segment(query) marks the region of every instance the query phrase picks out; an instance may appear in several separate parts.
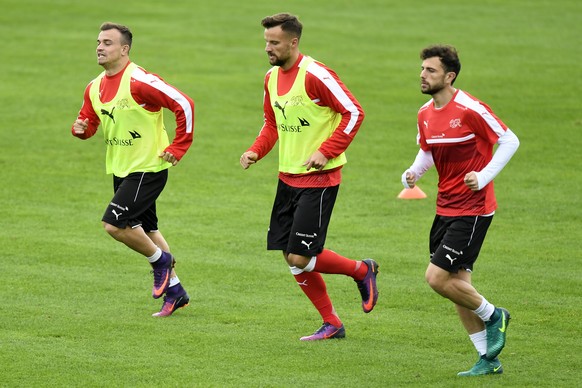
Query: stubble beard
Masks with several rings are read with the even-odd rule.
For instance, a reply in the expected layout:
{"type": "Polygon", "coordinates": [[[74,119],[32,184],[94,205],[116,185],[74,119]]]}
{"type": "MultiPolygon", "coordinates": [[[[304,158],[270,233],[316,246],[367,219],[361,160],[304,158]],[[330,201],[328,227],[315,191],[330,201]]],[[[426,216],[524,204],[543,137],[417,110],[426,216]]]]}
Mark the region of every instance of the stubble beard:
{"type": "Polygon", "coordinates": [[[281,56],[273,55],[273,58],[269,57],[269,63],[273,66],[285,67],[287,64],[290,58],[290,57],[288,54],[285,58],[285,56],[281,56]]]}
{"type": "Polygon", "coordinates": [[[422,94],[433,95],[444,89],[444,86],[442,85],[438,85],[432,86],[428,85],[426,89],[423,89],[422,84],[421,86],[421,90],[422,94]]]}
{"type": "Polygon", "coordinates": [[[285,60],[283,60],[278,57],[274,57],[274,58],[269,60],[269,63],[273,66],[277,66],[282,67],[288,62],[285,60]]]}

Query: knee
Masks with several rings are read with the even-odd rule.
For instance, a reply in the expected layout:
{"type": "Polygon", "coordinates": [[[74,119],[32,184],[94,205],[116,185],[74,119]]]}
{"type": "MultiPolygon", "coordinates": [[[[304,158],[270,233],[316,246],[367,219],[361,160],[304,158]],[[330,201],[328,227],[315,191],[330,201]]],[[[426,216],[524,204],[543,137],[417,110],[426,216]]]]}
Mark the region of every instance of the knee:
{"type": "Polygon", "coordinates": [[[119,237],[119,236],[121,229],[113,225],[103,222],[103,226],[106,232],[111,236],[115,238],[119,237]]]}
{"type": "Polygon", "coordinates": [[[432,289],[439,293],[441,293],[444,289],[446,284],[446,280],[443,276],[439,276],[440,274],[432,268],[428,268],[425,274],[425,279],[426,281],[432,289]]]}
{"type": "Polygon", "coordinates": [[[287,254],[286,257],[287,262],[290,267],[295,267],[300,268],[302,269],[306,267],[310,260],[310,258],[295,254],[287,254]]]}

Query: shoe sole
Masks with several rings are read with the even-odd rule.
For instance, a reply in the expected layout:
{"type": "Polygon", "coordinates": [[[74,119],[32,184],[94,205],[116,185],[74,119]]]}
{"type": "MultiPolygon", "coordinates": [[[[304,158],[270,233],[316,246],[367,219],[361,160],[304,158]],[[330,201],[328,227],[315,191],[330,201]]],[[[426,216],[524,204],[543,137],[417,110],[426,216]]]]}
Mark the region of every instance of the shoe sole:
{"type": "Polygon", "coordinates": [[[471,374],[469,371],[465,372],[459,372],[457,375],[457,376],[462,377],[474,377],[490,375],[498,375],[503,373],[503,368],[501,367],[497,370],[491,371],[485,372],[487,373],[471,374]]]}
{"type": "Polygon", "coordinates": [[[157,313],[152,314],[153,317],[168,317],[170,316],[179,309],[189,306],[189,298],[187,294],[185,294],[185,296],[180,297],[180,299],[176,302],[176,306],[169,314],[165,315],[160,315],[161,311],[157,313]]]}
{"type": "Polygon", "coordinates": [[[300,341],[317,341],[335,339],[341,339],[345,338],[345,328],[341,327],[343,328],[340,328],[333,334],[331,336],[319,338],[313,338],[313,335],[300,338],[300,341]]]}

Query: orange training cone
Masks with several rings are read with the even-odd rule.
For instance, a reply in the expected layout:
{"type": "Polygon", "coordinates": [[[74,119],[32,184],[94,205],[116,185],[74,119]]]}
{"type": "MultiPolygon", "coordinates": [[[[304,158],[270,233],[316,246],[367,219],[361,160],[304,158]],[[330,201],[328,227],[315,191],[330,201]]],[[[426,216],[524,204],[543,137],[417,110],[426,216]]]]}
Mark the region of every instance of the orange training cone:
{"type": "Polygon", "coordinates": [[[427,197],[427,195],[420,189],[418,185],[415,185],[413,188],[409,189],[406,188],[401,191],[398,196],[399,199],[423,199],[427,197]]]}

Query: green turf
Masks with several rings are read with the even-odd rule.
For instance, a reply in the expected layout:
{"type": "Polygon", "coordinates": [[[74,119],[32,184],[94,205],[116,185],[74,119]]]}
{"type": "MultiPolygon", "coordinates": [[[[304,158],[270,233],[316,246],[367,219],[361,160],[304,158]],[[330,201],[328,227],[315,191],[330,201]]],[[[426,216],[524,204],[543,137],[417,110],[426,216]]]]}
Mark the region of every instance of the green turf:
{"type": "Polygon", "coordinates": [[[274,2],[225,0],[220,2],[105,1],[2,1],[0,16],[0,169],[0,207],[2,260],[0,266],[0,386],[436,386],[576,386],[580,383],[582,294],[580,135],[582,129],[581,4],[578,0],[448,1],[435,2],[363,0],[274,2]],[[348,151],[348,162],[326,245],[351,258],[373,257],[381,264],[379,304],[369,316],[361,312],[356,288],[349,277],[327,276],[328,290],[347,328],[346,340],[304,344],[297,340],[320,325],[318,315],[296,285],[279,253],[265,251],[265,234],[276,183],[277,152],[245,172],[238,165],[239,155],[251,144],[262,124],[262,81],[268,67],[260,18],[281,11],[297,13],[305,24],[301,50],[334,68],[366,110],[365,124],[348,151]],[[431,43],[451,43],[459,48],[463,68],[456,85],[487,102],[521,139],[521,148],[495,182],[500,205],[474,274],[475,285],[490,301],[508,308],[512,314],[507,346],[501,356],[504,375],[460,380],[455,373],[470,368],[477,357],[449,302],[434,294],[422,279],[427,262],[427,236],[434,212],[436,175],[433,169],[418,183],[430,198],[419,201],[399,201],[400,175],[415,157],[416,110],[427,99],[419,91],[420,49],[431,43]],[[94,53],[99,24],[108,20],[129,24],[134,33],[133,60],[191,95],[196,103],[196,142],[179,166],[171,170],[169,184],[158,204],[161,226],[179,262],[177,269],[192,298],[190,307],[165,320],[150,317],[161,305],[150,297],[151,278],[146,261],[106,236],[99,221],[111,194],[111,178],[104,174],[104,146],[100,134],[86,142],[69,135],[87,83],[100,72],[94,53]]]}

